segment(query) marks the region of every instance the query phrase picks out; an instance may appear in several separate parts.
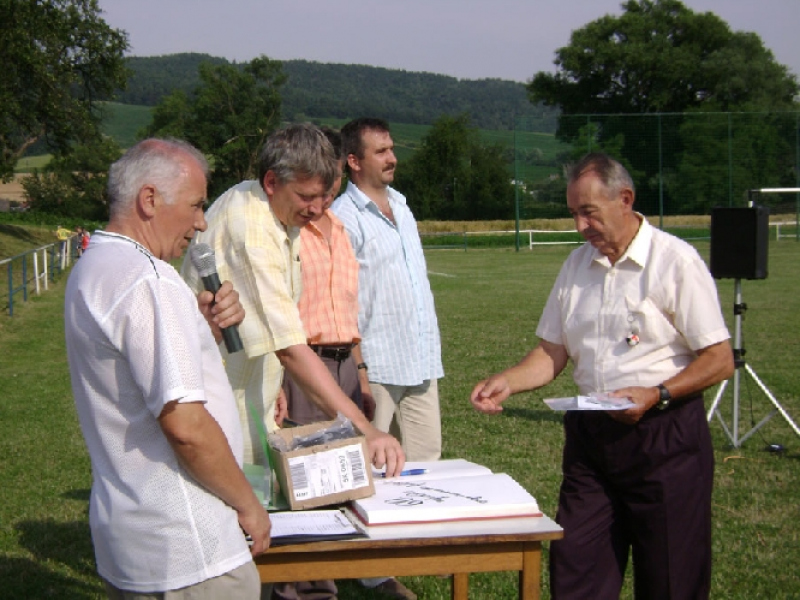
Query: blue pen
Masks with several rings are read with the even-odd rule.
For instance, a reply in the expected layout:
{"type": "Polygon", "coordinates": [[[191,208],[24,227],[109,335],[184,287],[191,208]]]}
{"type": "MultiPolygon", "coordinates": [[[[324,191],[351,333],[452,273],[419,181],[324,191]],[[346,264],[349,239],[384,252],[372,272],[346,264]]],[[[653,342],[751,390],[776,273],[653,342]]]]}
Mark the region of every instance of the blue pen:
{"type": "MultiPolygon", "coordinates": [[[[405,470],[401,471],[400,476],[406,476],[423,475],[428,473],[428,469],[422,468],[414,469],[405,470]]],[[[385,478],[387,477],[386,473],[382,473],[381,477],[385,478]]]]}

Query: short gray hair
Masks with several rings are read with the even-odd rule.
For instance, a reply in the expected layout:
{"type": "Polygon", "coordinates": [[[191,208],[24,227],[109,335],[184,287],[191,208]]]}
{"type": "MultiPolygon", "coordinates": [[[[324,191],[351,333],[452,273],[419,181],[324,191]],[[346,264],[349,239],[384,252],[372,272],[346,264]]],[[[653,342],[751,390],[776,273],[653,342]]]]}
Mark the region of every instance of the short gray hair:
{"type": "Polygon", "coordinates": [[[635,192],[634,183],[629,173],[622,164],[605,153],[599,152],[595,152],[584,155],[578,162],[568,166],[566,170],[567,185],[575,183],[580,177],[589,172],[594,172],[600,179],[610,194],[614,196],[624,188],[629,188],[635,192]]]}
{"type": "Polygon", "coordinates": [[[110,166],[107,189],[109,198],[109,207],[112,218],[129,208],[143,186],[150,183],[158,188],[168,204],[173,202],[188,160],[194,160],[208,179],[209,169],[208,162],[201,152],[185,141],[176,139],[149,138],[139,142],[130,148],[121,158],[110,166]]]}
{"type": "Polygon", "coordinates": [[[257,165],[259,181],[263,187],[264,177],[268,171],[274,172],[279,182],[285,183],[299,179],[320,177],[328,190],[340,173],[339,159],[326,135],[315,125],[308,123],[290,125],[276,131],[270,135],[260,153],[257,165]]]}

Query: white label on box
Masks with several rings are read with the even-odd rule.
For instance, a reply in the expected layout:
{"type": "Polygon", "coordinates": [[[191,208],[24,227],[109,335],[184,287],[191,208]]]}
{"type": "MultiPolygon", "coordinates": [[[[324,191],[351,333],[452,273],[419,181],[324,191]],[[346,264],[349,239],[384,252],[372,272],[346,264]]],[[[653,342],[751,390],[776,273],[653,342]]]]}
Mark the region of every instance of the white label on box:
{"type": "Polygon", "coordinates": [[[287,459],[295,500],[300,501],[364,487],[369,485],[362,444],[358,443],[321,452],[287,459]]]}

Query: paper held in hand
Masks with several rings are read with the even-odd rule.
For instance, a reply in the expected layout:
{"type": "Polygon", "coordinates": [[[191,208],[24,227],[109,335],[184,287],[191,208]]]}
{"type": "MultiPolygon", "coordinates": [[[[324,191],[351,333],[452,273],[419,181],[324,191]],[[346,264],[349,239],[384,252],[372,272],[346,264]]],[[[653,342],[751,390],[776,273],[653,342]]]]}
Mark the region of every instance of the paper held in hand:
{"type": "Polygon", "coordinates": [[[586,410],[605,411],[624,410],[636,405],[630,399],[625,397],[619,398],[610,396],[606,393],[593,393],[586,396],[581,395],[570,397],[544,399],[544,402],[554,411],[586,410]]]}

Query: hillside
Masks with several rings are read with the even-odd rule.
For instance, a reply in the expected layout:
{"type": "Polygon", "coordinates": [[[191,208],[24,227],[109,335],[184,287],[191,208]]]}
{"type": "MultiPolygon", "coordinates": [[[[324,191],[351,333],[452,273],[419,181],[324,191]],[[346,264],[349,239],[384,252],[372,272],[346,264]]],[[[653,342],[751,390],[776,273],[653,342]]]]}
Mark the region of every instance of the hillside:
{"type": "MultiPolygon", "coordinates": [[[[363,65],[326,64],[301,60],[282,61],[287,80],[281,90],[283,119],[293,121],[334,118],[344,120],[365,115],[377,116],[394,123],[429,125],[443,114],[469,114],[474,125],[482,129],[499,130],[514,130],[514,118],[523,116],[535,123],[535,130],[548,133],[555,132],[557,111],[544,107],[535,107],[528,101],[525,86],[521,83],[497,79],[463,80],[444,75],[388,69],[363,65]]],[[[179,88],[189,92],[199,83],[198,69],[199,63],[229,64],[226,59],[203,54],[190,53],[151,57],[129,57],[126,64],[132,73],[126,90],[119,93],[116,101],[125,104],[155,106],[166,95],[179,88]]]]}

